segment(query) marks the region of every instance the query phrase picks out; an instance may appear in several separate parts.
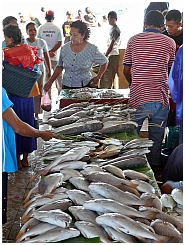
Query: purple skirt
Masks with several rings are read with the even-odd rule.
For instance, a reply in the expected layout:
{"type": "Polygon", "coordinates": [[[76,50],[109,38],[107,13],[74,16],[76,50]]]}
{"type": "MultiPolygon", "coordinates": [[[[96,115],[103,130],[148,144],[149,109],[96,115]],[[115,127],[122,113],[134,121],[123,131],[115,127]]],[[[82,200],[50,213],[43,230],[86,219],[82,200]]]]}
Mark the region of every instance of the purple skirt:
{"type": "MultiPolygon", "coordinates": [[[[13,104],[13,108],[18,117],[24,122],[28,124],[33,127],[34,127],[34,99],[33,97],[27,98],[20,97],[12,95],[9,95],[9,99],[11,100],[14,105],[13,104]]],[[[37,149],[37,139],[34,137],[25,137],[15,133],[16,145],[16,154],[19,155],[25,153],[30,153],[37,149]]]]}

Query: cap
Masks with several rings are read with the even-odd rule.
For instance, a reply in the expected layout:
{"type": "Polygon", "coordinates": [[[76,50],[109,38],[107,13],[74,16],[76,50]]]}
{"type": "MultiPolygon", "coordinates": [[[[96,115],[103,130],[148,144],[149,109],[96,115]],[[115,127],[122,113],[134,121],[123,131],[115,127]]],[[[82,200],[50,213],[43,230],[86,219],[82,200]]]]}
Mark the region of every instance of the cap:
{"type": "Polygon", "coordinates": [[[114,11],[112,11],[108,13],[108,18],[112,18],[117,19],[117,13],[114,11]]]}
{"type": "Polygon", "coordinates": [[[54,12],[52,10],[48,10],[47,12],[46,10],[46,17],[50,17],[48,16],[53,17],[54,17],[54,12]]]}
{"type": "Polygon", "coordinates": [[[66,16],[69,15],[73,15],[72,12],[68,11],[66,12],[66,16]]]}

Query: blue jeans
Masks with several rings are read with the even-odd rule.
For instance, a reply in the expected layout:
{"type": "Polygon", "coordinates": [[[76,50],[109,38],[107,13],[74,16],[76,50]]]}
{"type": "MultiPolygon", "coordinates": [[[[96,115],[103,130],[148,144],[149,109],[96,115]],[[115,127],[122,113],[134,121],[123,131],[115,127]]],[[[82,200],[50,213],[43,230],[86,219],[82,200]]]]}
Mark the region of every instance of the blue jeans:
{"type": "Polygon", "coordinates": [[[154,142],[153,146],[150,149],[149,147],[150,153],[147,154],[147,158],[150,165],[160,165],[161,161],[161,156],[162,140],[163,142],[165,128],[167,124],[168,112],[169,112],[169,108],[167,105],[163,110],[162,105],[162,103],[156,102],[151,102],[145,104],[139,105],[137,110],[134,114],[133,112],[132,120],[138,123],[137,131],[138,135],[140,131],[143,123],[146,118],[148,118],[148,138],[154,142]]]}

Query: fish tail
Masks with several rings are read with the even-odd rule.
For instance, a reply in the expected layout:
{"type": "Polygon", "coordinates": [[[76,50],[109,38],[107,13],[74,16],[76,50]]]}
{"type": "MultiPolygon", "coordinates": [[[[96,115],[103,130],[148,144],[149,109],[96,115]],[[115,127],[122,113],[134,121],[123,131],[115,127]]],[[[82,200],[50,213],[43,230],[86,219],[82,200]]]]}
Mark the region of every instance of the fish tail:
{"type": "Polygon", "coordinates": [[[24,216],[22,216],[21,220],[21,224],[24,224],[29,220],[30,216],[28,215],[24,216]]]}
{"type": "MultiPolygon", "coordinates": [[[[129,182],[125,184],[135,189],[137,188],[138,184],[135,184],[131,182],[129,182]]],[[[123,182],[122,184],[124,184],[123,182]]]]}
{"type": "Polygon", "coordinates": [[[30,178],[30,182],[33,182],[39,174],[39,172],[38,172],[30,178]]]}
{"type": "Polygon", "coordinates": [[[24,233],[24,232],[20,230],[17,235],[15,239],[18,243],[17,239],[18,240],[24,233]]]}
{"type": "Polygon", "coordinates": [[[158,239],[154,241],[157,241],[159,243],[165,243],[170,242],[173,238],[174,240],[174,236],[166,236],[158,235],[158,239]]]}

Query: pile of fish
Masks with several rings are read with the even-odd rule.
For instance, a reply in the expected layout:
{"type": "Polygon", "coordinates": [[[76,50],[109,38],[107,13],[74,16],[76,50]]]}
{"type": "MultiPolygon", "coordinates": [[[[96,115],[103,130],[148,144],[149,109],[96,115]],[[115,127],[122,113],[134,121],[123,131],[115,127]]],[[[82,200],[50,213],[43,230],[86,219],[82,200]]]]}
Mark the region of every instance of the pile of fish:
{"type": "MultiPolygon", "coordinates": [[[[105,134],[128,132],[135,130],[138,124],[131,120],[131,113],[136,111],[134,109],[128,108],[128,104],[116,104],[112,105],[104,104],[97,104],[86,102],[82,102],[80,103],[74,103],[67,106],[59,110],[54,112],[50,119],[49,118],[47,123],[53,127],[53,132],[60,135],[76,135],[87,132],[99,132],[105,134]]],[[[120,102],[120,100],[117,101],[120,102]]]]}
{"type": "MultiPolygon", "coordinates": [[[[24,201],[25,212],[21,218],[22,226],[16,238],[16,242],[30,243],[33,242],[55,242],[77,237],[81,236],[88,238],[99,237],[101,242],[111,243],[114,242],[129,243],[144,242],[174,242],[179,243],[183,241],[182,233],[183,231],[183,226],[178,220],[168,214],[163,212],[163,206],[160,198],[160,194],[154,185],[156,181],[150,178],[149,174],[135,171],[133,168],[147,165],[145,154],[138,151],[152,145],[151,142],[146,139],[137,139],[127,142],[115,140],[114,144],[120,147],[122,154],[112,159],[105,159],[97,160],[95,154],[92,156],[91,146],[84,145],[76,146],[57,157],[36,173],[29,181],[33,181],[36,177],[40,176],[38,182],[28,193],[24,201]]],[[[113,139],[102,138],[92,133],[86,133],[83,137],[88,137],[89,141],[97,143],[91,139],[100,140],[99,144],[111,144],[113,139]]],[[[70,145],[75,142],[70,141],[70,145]]]]}

